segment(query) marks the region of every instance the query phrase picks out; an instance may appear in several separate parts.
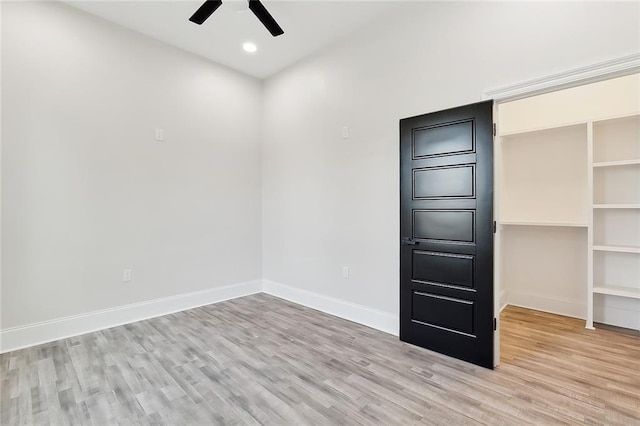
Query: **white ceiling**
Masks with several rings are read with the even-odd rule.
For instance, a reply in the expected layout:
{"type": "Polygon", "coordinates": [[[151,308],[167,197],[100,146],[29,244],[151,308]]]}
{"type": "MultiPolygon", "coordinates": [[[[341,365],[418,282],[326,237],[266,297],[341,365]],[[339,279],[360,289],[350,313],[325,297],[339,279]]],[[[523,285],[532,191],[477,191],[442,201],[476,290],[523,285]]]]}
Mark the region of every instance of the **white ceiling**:
{"type": "Polygon", "coordinates": [[[223,0],[223,4],[201,27],[187,20],[204,1],[80,1],[66,0],[65,3],[190,52],[194,53],[252,76],[264,78],[275,73],[371,22],[380,19],[387,13],[400,6],[401,2],[395,1],[274,1],[264,0],[263,3],[285,31],[284,35],[274,38],[245,5],[237,0],[223,0]],[[242,44],[247,41],[253,41],[259,50],[251,55],[243,51],[242,44]]]}

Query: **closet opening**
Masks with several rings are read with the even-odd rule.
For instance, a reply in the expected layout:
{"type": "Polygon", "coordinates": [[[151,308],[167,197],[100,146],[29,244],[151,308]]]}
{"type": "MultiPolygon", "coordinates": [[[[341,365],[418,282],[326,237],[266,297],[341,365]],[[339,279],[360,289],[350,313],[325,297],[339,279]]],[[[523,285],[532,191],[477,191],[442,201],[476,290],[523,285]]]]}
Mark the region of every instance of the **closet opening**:
{"type": "Polygon", "coordinates": [[[495,111],[498,129],[494,144],[496,234],[495,239],[495,278],[497,306],[500,310],[500,364],[507,364],[524,357],[552,375],[575,374],[576,364],[589,362],[589,348],[593,345],[637,345],[640,327],[640,74],[633,74],[511,101],[498,102],[495,111]],[[628,336],[631,340],[620,339],[616,336],[628,336]]]}

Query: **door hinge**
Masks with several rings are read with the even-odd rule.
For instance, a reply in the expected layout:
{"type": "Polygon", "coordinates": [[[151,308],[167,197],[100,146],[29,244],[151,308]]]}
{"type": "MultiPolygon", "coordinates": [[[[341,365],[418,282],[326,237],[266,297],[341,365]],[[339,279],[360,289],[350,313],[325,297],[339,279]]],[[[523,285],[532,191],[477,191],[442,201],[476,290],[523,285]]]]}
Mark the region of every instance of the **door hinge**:
{"type": "Polygon", "coordinates": [[[497,134],[497,127],[496,123],[493,123],[493,136],[496,136],[497,134]]]}
{"type": "Polygon", "coordinates": [[[493,233],[495,234],[497,231],[497,225],[496,221],[493,221],[493,233]]]}
{"type": "Polygon", "coordinates": [[[493,330],[496,331],[497,329],[497,320],[495,317],[493,320],[493,330]]]}

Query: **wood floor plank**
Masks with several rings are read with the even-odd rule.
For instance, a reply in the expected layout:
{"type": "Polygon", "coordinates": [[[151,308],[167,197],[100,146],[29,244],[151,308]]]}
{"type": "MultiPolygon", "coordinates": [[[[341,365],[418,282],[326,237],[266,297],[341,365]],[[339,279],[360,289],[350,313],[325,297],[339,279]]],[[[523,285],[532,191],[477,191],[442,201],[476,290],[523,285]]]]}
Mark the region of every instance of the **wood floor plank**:
{"type": "Polygon", "coordinates": [[[0,424],[4,425],[219,424],[230,425],[379,424],[474,425],[573,424],[640,425],[640,333],[607,327],[586,331],[583,321],[510,306],[502,312],[502,365],[492,371],[400,342],[396,337],[263,294],[258,294],[0,355],[0,424]]]}

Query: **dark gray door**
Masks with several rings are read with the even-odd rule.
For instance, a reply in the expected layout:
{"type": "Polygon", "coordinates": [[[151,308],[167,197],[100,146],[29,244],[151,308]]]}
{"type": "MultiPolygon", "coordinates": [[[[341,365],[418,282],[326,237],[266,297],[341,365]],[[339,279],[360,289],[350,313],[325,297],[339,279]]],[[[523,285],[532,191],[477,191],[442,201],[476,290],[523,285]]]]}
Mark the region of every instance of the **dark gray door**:
{"type": "Polygon", "coordinates": [[[486,367],[493,368],[494,309],[493,296],[493,100],[400,120],[400,216],[400,340],[486,367]]]}

